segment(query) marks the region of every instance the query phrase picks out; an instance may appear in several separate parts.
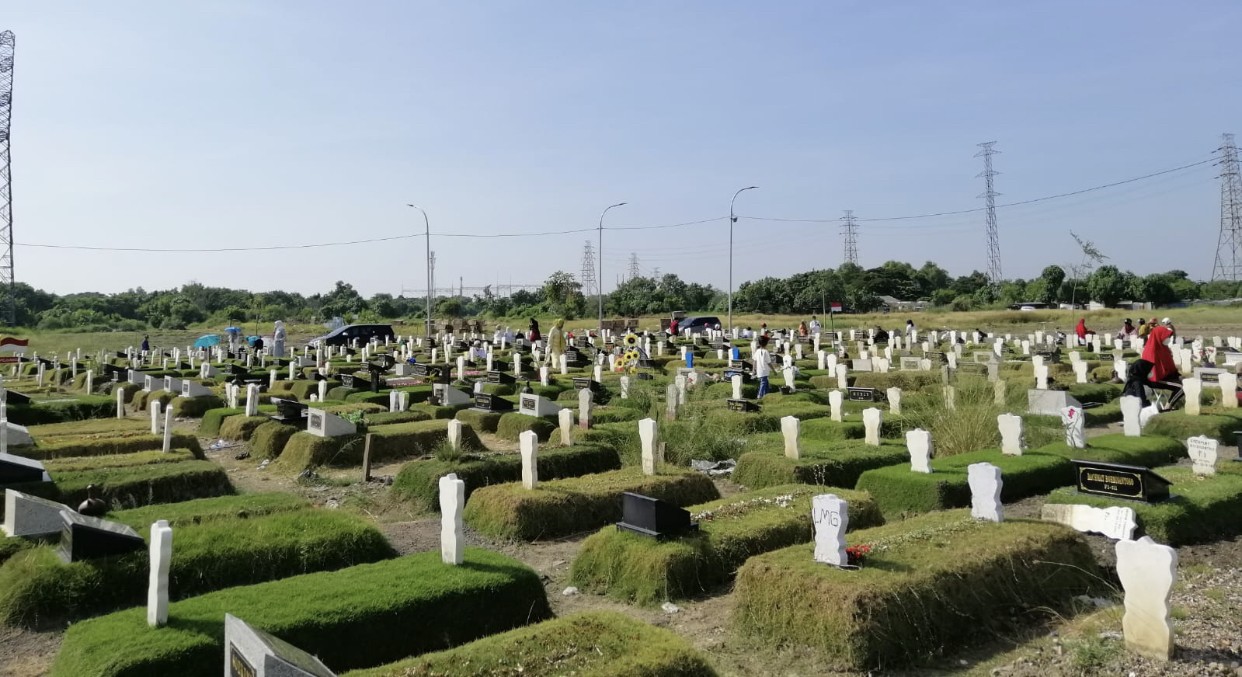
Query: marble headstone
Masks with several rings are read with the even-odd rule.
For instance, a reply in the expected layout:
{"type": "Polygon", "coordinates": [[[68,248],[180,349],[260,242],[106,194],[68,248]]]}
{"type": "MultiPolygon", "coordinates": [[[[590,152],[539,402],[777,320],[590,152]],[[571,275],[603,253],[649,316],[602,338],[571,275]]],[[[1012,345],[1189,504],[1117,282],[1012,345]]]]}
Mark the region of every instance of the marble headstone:
{"type": "Polygon", "coordinates": [[[441,543],[442,561],[447,564],[458,565],[463,564],[465,540],[463,513],[465,502],[465,482],[457,478],[456,474],[450,473],[440,478],[438,483],[441,514],[441,543]]]}
{"type": "Polygon", "coordinates": [[[1156,543],[1147,537],[1137,540],[1119,540],[1116,545],[1117,574],[1124,590],[1124,615],[1122,621],[1123,631],[1127,647],[1139,654],[1151,659],[1166,661],[1172,658],[1175,646],[1171,615],[1170,597],[1177,573],[1178,553],[1174,548],[1156,543]]]}
{"type": "Polygon", "coordinates": [[[976,463],[968,466],[968,483],[971,490],[971,516],[975,519],[997,522],[1003,521],[1003,510],[1001,500],[1001,492],[1003,484],[1002,475],[1000,468],[990,463],[976,463]]]}
{"type": "Polygon", "coordinates": [[[1218,454],[1218,440],[1205,436],[1189,437],[1186,441],[1189,456],[1192,461],[1192,469],[1195,475],[1214,475],[1216,471],[1216,465],[1218,454]]]}
{"type": "Polygon", "coordinates": [[[933,453],[931,434],[927,431],[919,429],[906,432],[907,447],[911,458],[911,472],[926,473],[932,473],[929,463],[933,453]]]}
{"type": "Polygon", "coordinates": [[[848,564],[845,535],[848,528],[848,503],[834,494],[814,495],[812,502],[812,512],[814,531],[814,561],[839,566],[848,564]]]}
{"type": "Polygon", "coordinates": [[[998,415],[997,420],[1002,442],[1001,449],[1003,454],[1018,456],[1022,455],[1023,421],[1020,416],[1006,413],[998,415]]]}

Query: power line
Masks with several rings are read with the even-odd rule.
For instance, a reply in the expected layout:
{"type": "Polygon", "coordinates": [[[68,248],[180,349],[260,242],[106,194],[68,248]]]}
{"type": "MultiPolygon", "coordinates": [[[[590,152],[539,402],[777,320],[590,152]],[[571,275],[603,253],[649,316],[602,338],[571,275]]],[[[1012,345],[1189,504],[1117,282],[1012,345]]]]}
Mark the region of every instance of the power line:
{"type": "Polygon", "coordinates": [[[995,197],[1000,194],[994,190],[994,176],[999,172],[993,171],[992,156],[999,152],[994,147],[996,141],[977,144],[982,150],[974,156],[984,158],[984,170],[976,177],[985,179],[985,192],[978,197],[985,199],[986,229],[987,248],[988,252],[987,275],[992,285],[998,285],[1002,278],[1001,262],[996,215],[995,197]]]}

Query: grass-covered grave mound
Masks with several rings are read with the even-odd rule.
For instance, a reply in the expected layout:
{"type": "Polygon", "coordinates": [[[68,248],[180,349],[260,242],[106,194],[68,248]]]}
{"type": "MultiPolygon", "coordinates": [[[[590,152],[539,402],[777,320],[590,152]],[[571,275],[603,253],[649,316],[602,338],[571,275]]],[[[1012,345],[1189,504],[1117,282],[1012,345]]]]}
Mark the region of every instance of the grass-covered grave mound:
{"type": "Polygon", "coordinates": [[[673,540],[660,541],[608,526],[586,539],[572,566],[571,581],[584,591],[604,594],[620,600],[644,605],[693,596],[727,582],[744,562],[752,556],[791,545],[810,541],[812,537],[811,498],[816,494],[833,493],[850,502],[850,529],[861,529],[880,525],[884,521],[878,508],[868,495],[862,492],[794,484],[747,492],[687,508],[699,526],[699,532],[673,540]]]}
{"type": "Polygon", "coordinates": [[[464,509],[464,520],[473,528],[483,534],[498,538],[528,540],[555,538],[598,528],[619,521],[622,515],[622,493],[632,492],[666,501],[678,506],[692,505],[719,498],[718,490],[707,476],[691,471],[669,470],[650,476],[642,474],[641,468],[632,467],[593,475],[542,482],[533,490],[526,490],[520,482],[481,487],[473,492],[464,509]]]}
{"type": "Polygon", "coordinates": [[[176,675],[180,677],[216,677],[220,671],[225,613],[232,614],[269,633],[313,653],[334,671],[378,666],[423,653],[449,648],[550,617],[550,611],[540,578],[532,569],[502,554],[467,547],[462,566],[444,565],[439,551],[421,553],[330,572],[320,572],[209,593],[170,604],[168,626],[154,629],[147,625],[145,607],[138,607],[73,624],[67,631],[50,673],[54,677],[136,677],[150,675],[176,675]]]}
{"type": "Polygon", "coordinates": [[[349,672],[343,677],[402,677],[410,675],[436,675],[446,677],[507,674],[519,673],[527,677],[551,677],[557,675],[591,675],[595,677],[713,677],[716,673],[703,655],[675,633],[614,612],[590,612],[555,619],[477,640],[457,648],[405,660],[377,668],[349,672]]]}
{"type": "MultiPolygon", "coordinates": [[[[183,517],[174,529],[175,544],[169,575],[169,588],[172,599],[183,599],[214,590],[381,560],[396,554],[376,528],[362,518],[337,511],[305,509],[244,518],[214,518],[196,524],[183,517]]],[[[10,625],[41,627],[125,607],[142,605],[146,598],[149,554],[144,550],[119,556],[69,563],[62,562],[51,545],[20,552],[0,566],[0,622],[10,625]]],[[[151,523],[130,525],[146,538],[151,523]]]]}
{"type": "MultiPolygon", "coordinates": [[[[323,465],[343,467],[361,465],[364,449],[364,435],[359,434],[336,437],[320,437],[304,431],[291,435],[275,465],[286,471],[295,472],[323,465]]],[[[408,423],[376,426],[367,431],[372,436],[371,459],[373,463],[381,463],[433,453],[447,440],[447,420],[428,420],[408,423]]],[[[482,445],[472,427],[466,424],[462,430],[462,442],[465,449],[480,449],[482,445]]]]}
{"type": "Polygon", "coordinates": [[[1056,613],[1070,609],[1074,596],[1101,593],[1108,587],[1087,544],[1078,533],[1059,525],[1019,519],[996,523],[970,520],[969,511],[949,511],[929,514],[849,534],[847,543],[870,546],[871,550],[859,570],[848,570],[813,561],[813,544],[797,545],[753,557],[739,571],[735,588],[734,625],[741,634],[764,644],[776,643],[815,650],[836,669],[861,671],[899,667],[937,657],[946,651],[1007,632],[1045,612],[1056,613]]]}
{"type": "Polygon", "coordinates": [[[751,489],[795,483],[834,486],[853,487],[862,474],[870,470],[900,463],[909,458],[905,444],[883,439],[880,446],[865,445],[861,440],[822,442],[804,439],[800,440],[800,458],[796,460],[785,456],[782,447],[771,445],[741,455],[733,475],[733,480],[751,489]]]}
{"type": "Polygon", "coordinates": [[[1178,546],[1210,542],[1232,538],[1242,533],[1242,472],[1218,472],[1211,476],[1197,477],[1188,466],[1153,467],[1156,474],[1172,482],[1169,499],[1154,503],[1147,503],[1080,493],[1072,486],[1055,491],[1048,497],[1047,502],[1057,504],[1083,504],[1103,508],[1117,506],[1133,508],[1142,534],[1150,536],[1157,542],[1178,546]]]}
{"type": "Polygon", "coordinates": [[[8,422],[15,424],[27,426],[68,422],[90,419],[98,419],[114,417],[116,408],[115,399],[109,396],[81,395],[70,399],[46,401],[33,400],[31,404],[8,404],[7,409],[8,422]]]}
{"type": "MultiPolygon", "coordinates": [[[[452,460],[431,459],[411,461],[403,466],[395,478],[392,487],[392,497],[402,501],[407,501],[424,510],[439,510],[439,478],[454,472],[464,482],[467,499],[477,488],[518,481],[521,477],[521,458],[517,453],[480,455],[467,454],[452,460]]],[[[611,448],[588,444],[578,444],[568,447],[557,447],[539,451],[538,461],[541,478],[548,480],[575,477],[619,469],[621,465],[617,452],[611,448]]]]}
{"type": "MultiPolygon", "coordinates": [[[[17,453],[22,456],[37,460],[114,455],[122,455],[137,452],[163,449],[163,436],[150,434],[149,424],[144,424],[138,429],[114,432],[86,433],[78,435],[68,434],[42,438],[37,428],[30,431],[36,445],[21,448],[17,453]]],[[[198,439],[194,435],[174,432],[171,437],[171,447],[190,450],[198,458],[204,458],[198,439]]]]}
{"type": "Polygon", "coordinates": [[[55,500],[75,507],[88,496],[87,486],[95,485],[98,498],[102,499],[113,509],[118,509],[231,494],[235,492],[224,468],[212,462],[197,459],[190,450],[175,449],[167,453],[154,451],[108,456],[74,457],[45,461],[45,468],[52,478],[51,484],[46,482],[10,485],[13,489],[55,500]]]}

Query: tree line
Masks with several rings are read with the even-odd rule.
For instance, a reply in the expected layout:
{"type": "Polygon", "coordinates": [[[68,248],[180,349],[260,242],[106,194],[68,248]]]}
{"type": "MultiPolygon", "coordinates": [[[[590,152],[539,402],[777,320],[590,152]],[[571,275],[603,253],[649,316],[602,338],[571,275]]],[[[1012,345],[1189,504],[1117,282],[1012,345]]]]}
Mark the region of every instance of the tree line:
{"type": "MultiPolygon", "coordinates": [[[[955,278],[931,261],[916,269],[910,263],[891,261],[867,270],[854,264],[744,282],[735,290],[733,306],[735,313],[786,314],[816,314],[835,302],[854,312],[871,312],[883,307],[883,296],[957,310],[999,308],[1030,302],[1053,304],[1098,302],[1110,307],[1124,301],[1148,302],[1161,306],[1182,302],[1230,299],[1242,296],[1239,282],[1196,282],[1180,269],[1141,277],[1108,264],[1088,273],[1069,275],[1061,266],[1047,266],[1037,278],[1006,280],[995,286],[979,271],[955,278]]],[[[268,322],[278,319],[301,323],[320,323],[339,317],[351,323],[397,319],[419,320],[425,316],[425,299],[378,293],[366,299],[349,284],[339,280],[329,292],[310,295],[281,291],[254,292],[190,283],[171,290],[149,291],[139,288],[113,294],[91,292],[57,295],[20,282],[14,286],[18,326],[51,330],[106,331],[110,330],[179,329],[206,322],[225,323],[268,322]]],[[[525,317],[551,314],[571,319],[596,316],[598,299],[584,295],[580,282],[570,273],[558,271],[549,276],[541,288],[498,295],[489,286],[474,296],[439,296],[432,302],[435,319],[471,317],[525,317]]],[[[684,281],[676,274],[628,279],[603,298],[607,316],[666,315],[672,311],[725,313],[728,293],[708,285],[684,281]]],[[[0,291],[0,303],[8,304],[8,290],[0,291]]]]}

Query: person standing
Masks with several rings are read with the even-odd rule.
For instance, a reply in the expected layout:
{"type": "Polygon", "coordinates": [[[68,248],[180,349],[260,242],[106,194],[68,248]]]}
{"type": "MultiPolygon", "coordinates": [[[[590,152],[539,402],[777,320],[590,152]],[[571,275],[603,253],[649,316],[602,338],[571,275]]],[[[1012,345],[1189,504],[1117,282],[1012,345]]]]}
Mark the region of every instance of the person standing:
{"type": "Polygon", "coordinates": [[[142,353],[147,353],[150,351],[149,336],[144,335],[144,337],[141,343],[140,349],[142,353]]]}
{"type": "Polygon", "coordinates": [[[809,326],[810,333],[814,335],[820,333],[821,326],[815,315],[813,315],[810,321],[809,326]]]}
{"type": "Polygon", "coordinates": [[[769,338],[766,336],[761,336],[758,341],[758,346],[753,352],[754,373],[759,382],[758,398],[761,399],[769,392],[769,378],[771,371],[771,355],[767,349],[769,338]]]}
{"type": "Polygon", "coordinates": [[[274,357],[283,357],[286,337],[286,332],[283,321],[275,321],[274,328],[272,352],[274,357]]]}
{"type": "Polygon", "coordinates": [[[912,343],[915,335],[916,329],[912,319],[908,319],[906,324],[905,333],[906,339],[908,343],[912,343]]]}
{"type": "Polygon", "coordinates": [[[548,335],[548,344],[549,348],[547,356],[547,360],[552,369],[559,369],[560,359],[560,355],[564,354],[566,345],[564,329],[564,319],[557,319],[554,323],[548,335]]]}

